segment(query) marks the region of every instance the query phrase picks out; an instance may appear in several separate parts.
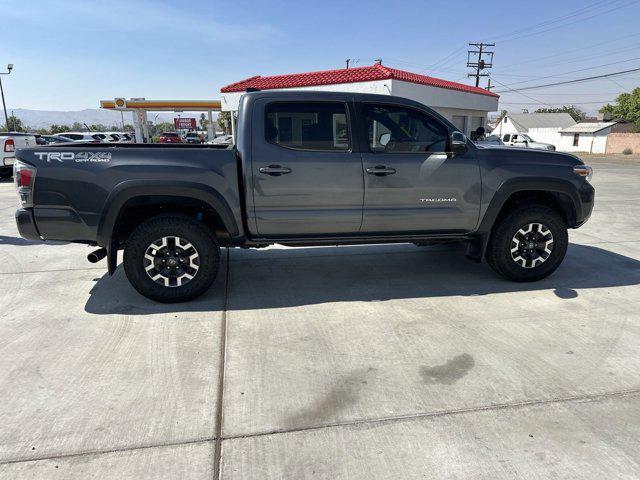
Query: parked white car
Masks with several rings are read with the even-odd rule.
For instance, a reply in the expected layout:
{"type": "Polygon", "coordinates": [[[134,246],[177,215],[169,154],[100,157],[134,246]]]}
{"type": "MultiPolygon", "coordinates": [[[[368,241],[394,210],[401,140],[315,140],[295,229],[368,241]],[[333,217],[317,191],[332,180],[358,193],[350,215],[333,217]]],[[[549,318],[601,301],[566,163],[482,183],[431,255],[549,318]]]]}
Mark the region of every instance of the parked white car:
{"type": "Polygon", "coordinates": [[[504,134],[502,138],[503,144],[510,146],[522,148],[529,148],[545,150],[555,151],[556,147],[552,144],[537,142],[530,137],[526,134],[519,133],[521,134],[504,134]]]}
{"type": "Polygon", "coordinates": [[[19,148],[36,146],[37,144],[35,135],[26,133],[14,132],[0,132],[0,178],[4,178],[11,177],[15,160],[15,150],[19,148]]]}
{"type": "Polygon", "coordinates": [[[207,142],[207,143],[215,145],[222,145],[229,146],[233,143],[233,139],[232,135],[221,135],[207,142]]]}
{"type": "Polygon", "coordinates": [[[490,135],[481,140],[476,140],[474,143],[479,146],[493,146],[491,147],[500,146],[505,146],[505,145],[502,141],[498,135],[490,135]]]}
{"type": "Polygon", "coordinates": [[[99,134],[103,134],[107,137],[104,141],[115,143],[115,142],[120,143],[131,143],[132,139],[130,135],[126,132],[112,131],[107,132],[98,132],[99,134]]]}
{"type": "Polygon", "coordinates": [[[96,132],[64,132],[57,135],[68,138],[76,142],[93,142],[91,143],[101,142],[106,139],[106,135],[104,133],[96,132]]]}

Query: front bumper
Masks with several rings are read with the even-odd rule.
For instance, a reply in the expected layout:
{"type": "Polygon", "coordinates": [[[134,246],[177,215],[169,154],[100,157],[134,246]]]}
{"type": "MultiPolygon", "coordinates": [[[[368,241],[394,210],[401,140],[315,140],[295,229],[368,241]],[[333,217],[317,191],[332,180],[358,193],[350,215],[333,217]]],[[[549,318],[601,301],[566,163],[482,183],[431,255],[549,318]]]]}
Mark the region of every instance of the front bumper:
{"type": "Polygon", "coordinates": [[[579,190],[579,194],[581,202],[581,209],[580,213],[576,219],[576,224],[574,228],[577,228],[587,222],[591,215],[594,207],[595,191],[594,187],[587,181],[585,181],[579,190]]]}
{"type": "Polygon", "coordinates": [[[29,240],[42,241],[42,239],[37,229],[34,218],[32,209],[27,209],[21,208],[16,211],[15,215],[17,227],[21,237],[29,240]]]}

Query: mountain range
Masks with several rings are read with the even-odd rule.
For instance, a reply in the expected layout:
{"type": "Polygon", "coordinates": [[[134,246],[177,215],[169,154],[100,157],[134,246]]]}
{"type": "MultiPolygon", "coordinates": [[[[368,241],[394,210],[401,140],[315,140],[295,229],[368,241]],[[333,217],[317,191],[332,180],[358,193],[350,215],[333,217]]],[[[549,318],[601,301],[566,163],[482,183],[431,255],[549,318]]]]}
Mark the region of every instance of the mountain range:
{"type": "MultiPolygon", "coordinates": [[[[132,124],[132,114],[129,112],[121,112],[99,109],[87,109],[75,111],[54,111],[22,109],[18,108],[16,109],[7,109],[7,115],[14,115],[22,121],[23,125],[27,126],[32,129],[47,128],[54,124],[71,126],[75,122],[89,125],[96,124],[102,124],[108,127],[115,125],[120,126],[124,117],[124,124],[132,124]]],[[[172,112],[164,112],[160,113],[148,113],[147,119],[155,123],[167,121],[168,122],[173,122],[173,118],[177,115],[172,112]]],[[[199,113],[180,112],[180,117],[192,117],[199,118],[199,113]]],[[[4,125],[4,118],[0,118],[0,123],[4,125]]],[[[0,108],[0,116],[3,112],[0,108]]]]}

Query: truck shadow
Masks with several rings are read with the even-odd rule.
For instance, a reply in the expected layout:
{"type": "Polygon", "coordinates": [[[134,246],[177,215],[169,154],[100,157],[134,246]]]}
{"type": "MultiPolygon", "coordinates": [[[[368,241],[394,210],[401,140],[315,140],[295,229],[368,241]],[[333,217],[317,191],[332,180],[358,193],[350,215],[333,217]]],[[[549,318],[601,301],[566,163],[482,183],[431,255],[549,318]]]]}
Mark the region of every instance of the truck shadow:
{"type": "MultiPolygon", "coordinates": [[[[570,299],[577,297],[581,289],[617,287],[640,284],[640,261],[595,246],[570,244],[565,261],[553,275],[537,283],[515,283],[499,277],[485,264],[476,264],[464,258],[464,248],[460,245],[424,247],[403,244],[398,245],[252,250],[230,250],[229,297],[226,301],[228,310],[241,310],[283,308],[335,302],[368,301],[382,301],[395,299],[485,295],[512,292],[550,290],[559,298],[570,299]]],[[[200,298],[187,303],[167,305],[153,302],[142,297],[129,285],[120,266],[113,278],[105,275],[97,281],[85,306],[87,312],[98,314],[141,314],[195,311],[221,311],[224,307],[224,263],[218,279],[212,288],[200,298]]]]}

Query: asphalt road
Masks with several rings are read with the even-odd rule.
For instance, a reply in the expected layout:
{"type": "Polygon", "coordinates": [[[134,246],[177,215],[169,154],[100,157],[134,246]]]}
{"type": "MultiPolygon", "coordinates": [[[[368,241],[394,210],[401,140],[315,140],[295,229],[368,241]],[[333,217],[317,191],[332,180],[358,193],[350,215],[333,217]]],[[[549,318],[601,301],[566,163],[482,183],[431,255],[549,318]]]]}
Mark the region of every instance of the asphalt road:
{"type": "Polygon", "coordinates": [[[640,478],[640,159],[589,157],[595,169],[596,207],[591,220],[583,228],[571,232],[567,260],[552,277],[534,284],[515,284],[499,278],[485,265],[468,262],[461,247],[374,246],[226,251],[219,280],[205,297],[187,304],[165,306],[143,299],[128,284],[120,267],[115,277],[106,277],[104,264],[92,265],[84,259],[90,248],[70,244],[44,245],[19,239],[12,217],[17,201],[11,182],[0,183],[0,478],[72,479],[212,479],[219,473],[223,479],[518,478],[640,478]]]}

